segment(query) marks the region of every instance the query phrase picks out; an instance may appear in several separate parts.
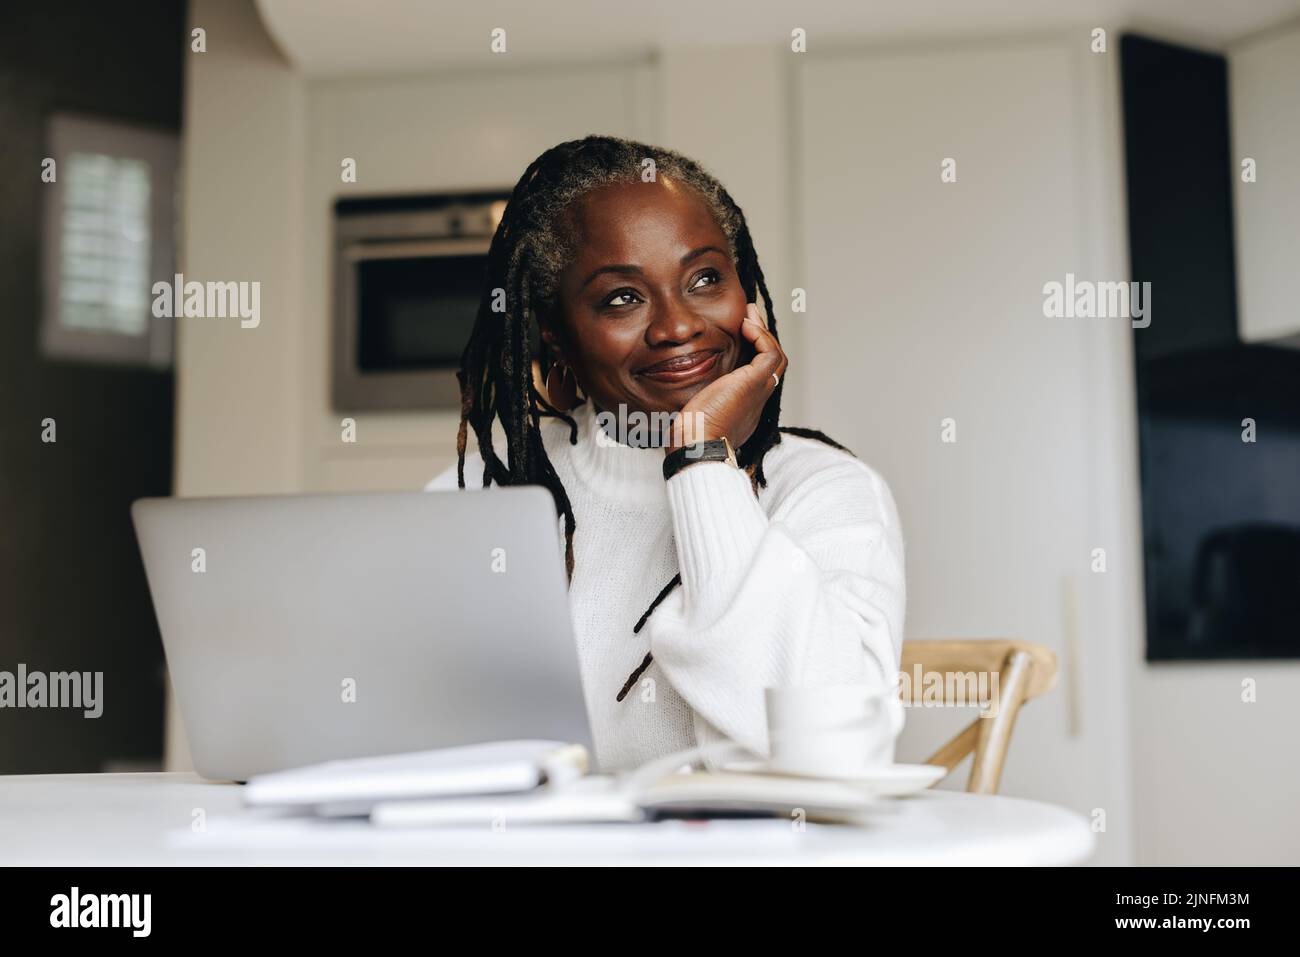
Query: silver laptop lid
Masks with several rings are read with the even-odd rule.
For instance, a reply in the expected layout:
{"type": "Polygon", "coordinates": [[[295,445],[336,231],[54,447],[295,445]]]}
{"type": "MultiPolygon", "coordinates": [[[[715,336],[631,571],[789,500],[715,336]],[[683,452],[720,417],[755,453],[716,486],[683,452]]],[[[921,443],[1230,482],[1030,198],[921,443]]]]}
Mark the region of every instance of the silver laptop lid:
{"type": "Polygon", "coordinates": [[[197,772],[210,779],[243,780],[254,774],[328,760],[517,738],[554,739],[591,745],[572,629],[558,528],[552,497],[538,486],[483,491],[140,500],[131,508],[174,687],[197,772]]]}

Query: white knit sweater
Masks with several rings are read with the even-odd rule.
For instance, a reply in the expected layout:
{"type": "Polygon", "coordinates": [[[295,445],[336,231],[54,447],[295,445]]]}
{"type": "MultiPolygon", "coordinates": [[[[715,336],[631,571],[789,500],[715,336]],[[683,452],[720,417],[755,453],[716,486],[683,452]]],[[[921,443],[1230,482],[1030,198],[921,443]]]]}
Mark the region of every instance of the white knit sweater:
{"type": "MultiPolygon", "coordinates": [[[[588,402],[574,411],[580,440],[571,446],[566,422],[543,419],[543,440],[549,457],[568,494],[576,520],[570,599],[583,685],[599,767],[605,772],[630,768],[675,751],[728,738],[763,756],[768,753],[764,690],[768,686],[892,682],[898,671],[903,634],[905,599],[903,544],[895,504],[883,479],[860,460],[817,441],[788,435],[764,457],[767,485],[756,498],[747,475],[723,462],[698,463],[663,480],[663,450],[630,447],[595,437],[601,428],[588,402]],[[633,626],[679,569],[683,579],[636,634],[633,626]],[[615,697],[649,650],[655,660],[623,702],[615,697]]],[[[482,459],[476,452],[465,459],[466,488],[482,488],[482,459]]],[[[428,490],[457,488],[454,466],[429,483],[428,490]]],[[[901,705],[894,710],[895,732],[903,722],[901,705]]]]}

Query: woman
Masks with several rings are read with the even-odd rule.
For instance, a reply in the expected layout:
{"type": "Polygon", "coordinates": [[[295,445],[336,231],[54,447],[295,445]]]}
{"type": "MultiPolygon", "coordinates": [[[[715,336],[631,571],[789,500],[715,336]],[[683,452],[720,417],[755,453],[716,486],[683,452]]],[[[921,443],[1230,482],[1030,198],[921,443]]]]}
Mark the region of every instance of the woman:
{"type": "Polygon", "coordinates": [[[743,214],[719,182],[692,161],[672,151],[610,137],[592,136],[550,148],[530,165],[515,187],[491,246],[485,293],[459,375],[463,398],[458,465],[430,483],[429,489],[534,483],[550,489],[563,522],[579,661],[598,763],[603,770],[626,769],[671,752],[728,738],[760,755],[767,754],[764,688],[777,685],[892,684],[898,668],[904,616],[903,545],[893,498],[879,475],[820,433],[777,427],[786,358],[777,339],[773,308],[743,214]],[[627,421],[660,423],[645,441],[628,441],[627,421]],[[532,365],[535,340],[546,385],[540,388],[532,365]],[[465,455],[469,429],[475,433],[480,454],[465,455]],[[493,422],[502,424],[504,450],[494,447],[493,422]]]}

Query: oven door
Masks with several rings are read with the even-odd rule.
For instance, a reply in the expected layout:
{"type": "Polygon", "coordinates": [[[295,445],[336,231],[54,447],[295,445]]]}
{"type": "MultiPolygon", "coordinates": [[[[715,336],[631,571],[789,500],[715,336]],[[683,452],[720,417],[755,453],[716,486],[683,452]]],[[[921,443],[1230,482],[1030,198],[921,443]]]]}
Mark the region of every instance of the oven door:
{"type": "Polygon", "coordinates": [[[332,402],[338,411],[460,408],[459,388],[455,375],[478,310],[490,242],[489,237],[344,242],[338,249],[332,402]]]}

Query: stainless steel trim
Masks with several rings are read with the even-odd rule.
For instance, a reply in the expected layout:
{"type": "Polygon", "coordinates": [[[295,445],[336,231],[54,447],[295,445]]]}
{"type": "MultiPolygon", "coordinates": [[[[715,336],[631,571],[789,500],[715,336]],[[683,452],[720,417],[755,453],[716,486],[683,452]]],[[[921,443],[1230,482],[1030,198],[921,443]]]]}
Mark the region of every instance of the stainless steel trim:
{"type": "Polygon", "coordinates": [[[418,241],[353,242],[341,248],[341,254],[351,261],[397,258],[431,258],[472,253],[486,254],[490,248],[490,239],[433,239],[418,241]]]}

